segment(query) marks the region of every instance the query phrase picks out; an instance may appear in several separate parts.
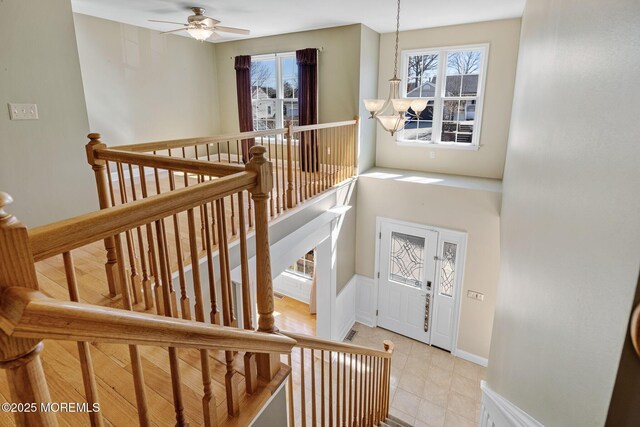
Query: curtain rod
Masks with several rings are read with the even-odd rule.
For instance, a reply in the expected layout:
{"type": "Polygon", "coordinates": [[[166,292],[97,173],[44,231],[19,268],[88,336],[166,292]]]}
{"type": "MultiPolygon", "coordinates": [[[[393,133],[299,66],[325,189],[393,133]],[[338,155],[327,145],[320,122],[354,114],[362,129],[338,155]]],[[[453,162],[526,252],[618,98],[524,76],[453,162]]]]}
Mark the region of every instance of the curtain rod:
{"type": "MultiPolygon", "coordinates": [[[[291,51],[288,51],[284,52],[270,52],[259,54],[252,54],[248,56],[255,56],[270,55],[274,55],[276,56],[284,54],[292,53],[293,52],[291,51]]],[[[324,51],[324,47],[320,46],[322,47],[319,47],[315,48],[318,52],[322,52],[324,51]]],[[[235,59],[235,57],[231,55],[230,59],[235,59]]],[[[293,53],[295,53],[294,49],[293,53]]],[[[240,56],[242,55],[238,55],[236,56],[240,56]]]]}

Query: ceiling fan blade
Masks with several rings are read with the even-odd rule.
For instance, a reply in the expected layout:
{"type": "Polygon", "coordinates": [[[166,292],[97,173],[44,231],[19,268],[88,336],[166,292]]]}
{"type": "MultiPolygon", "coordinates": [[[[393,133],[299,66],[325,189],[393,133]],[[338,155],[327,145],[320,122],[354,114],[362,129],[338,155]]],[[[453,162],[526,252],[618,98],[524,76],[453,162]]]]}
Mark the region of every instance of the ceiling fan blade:
{"type": "Polygon", "coordinates": [[[177,29],[163,32],[159,33],[161,34],[165,34],[172,33],[180,31],[186,30],[186,28],[181,28],[177,29]]]}
{"type": "Polygon", "coordinates": [[[215,19],[207,16],[204,17],[208,19],[206,20],[210,20],[209,23],[209,25],[214,26],[217,24],[219,24],[221,21],[215,19]]]}
{"type": "Polygon", "coordinates": [[[175,22],[171,21],[157,20],[148,20],[149,22],[166,23],[174,24],[178,25],[187,26],[187,24],[183,23],[175,22]]]}
{"type": "Polygon", "coordinates": [[[230,27],[219,26],[215,26],[214,29],[216,31],[238,34],[243,35],[247,35],[251,34],[249,30],[230,27]]]}

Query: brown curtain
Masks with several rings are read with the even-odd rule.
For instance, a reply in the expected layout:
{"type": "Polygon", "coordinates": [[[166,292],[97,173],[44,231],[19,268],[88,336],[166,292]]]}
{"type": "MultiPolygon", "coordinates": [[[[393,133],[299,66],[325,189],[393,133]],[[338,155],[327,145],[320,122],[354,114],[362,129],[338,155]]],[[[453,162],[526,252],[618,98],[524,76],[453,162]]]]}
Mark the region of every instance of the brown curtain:
{"type": "MultiPolygon", "coordinates": [[[[253,131],[252,102],[251,99],[251,56],[246,55],[235,57],[236,82],[237,88],[238,118],[239,116],[239,130],[242,132],[248,132],[253,131]]],[[[242,159],[245,164],[249,159],[249,149],[255,145],[255,138],[242,140],[242,159]]]]}
{"type": "MultiPolygon", "coordinates": [[[[317,107],[317,49],[313,48],[309,48],[296,51],[296,59],[298,67],[298,88],[299,125],[306,125],[317,124],[318,120],[317,107]]],[[[318,170],[318,157],[317,136],[315,131],[303,132],[300,138],[301,162],[302,170],[314,172],[318,170]]]]}

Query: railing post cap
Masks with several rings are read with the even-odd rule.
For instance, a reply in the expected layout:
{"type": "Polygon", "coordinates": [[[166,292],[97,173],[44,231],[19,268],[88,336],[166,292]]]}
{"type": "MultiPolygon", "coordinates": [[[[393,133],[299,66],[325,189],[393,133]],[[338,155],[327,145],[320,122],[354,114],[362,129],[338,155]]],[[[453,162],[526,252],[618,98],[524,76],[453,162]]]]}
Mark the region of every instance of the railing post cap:
{"type": "Polygon", "coordinates": [[[11,195],[5,192],[0,192],[0,219],[10,216],[10,214],[9,214],[4,211],[4,207],[7,206],[13,202],[13,199],[11,195]]]}
{"type": "Polygon", "coordinates": [[[101,138],[101,134],[99,133],[89,133],[88,136],[89,139],[94,140],[99,140],[101,138]]]}
{"type": "Polygon", "coordinates": [[[252,147],[251,147],[249,151],[253,156],[264,156],[267,150],[266,149],[264,146],[257,145],[252,147]]]}

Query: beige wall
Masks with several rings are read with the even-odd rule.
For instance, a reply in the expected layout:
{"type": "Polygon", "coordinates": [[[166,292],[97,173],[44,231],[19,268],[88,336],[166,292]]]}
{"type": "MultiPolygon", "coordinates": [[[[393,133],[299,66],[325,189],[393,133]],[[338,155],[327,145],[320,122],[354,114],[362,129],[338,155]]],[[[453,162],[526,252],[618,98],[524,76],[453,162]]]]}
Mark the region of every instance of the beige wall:
{"type": "Polygon", "coordinates": [[[319,93],[319,121],[325,122],[349,120],[358,115],[359,105],[360,25],[360,24],[340,27],[228,42],[216,44],[218,80],[220,107],[221,129],[223,133],[238,132],[238,127],[235,71],[233,57],[240,55],[252,55],[294,51],[301,48],[322,47],[323,51],[319,53],[318,77],[319,93]]]}
{"type": "Polygon", "coordinates": [[[218,132],[219,126],[215,45],[208,43],[201,43],[191,38],[174,35],[162,35],[158,32],[125,24],[79,14],[74,14],[79,54],[90,126],[92,131],[101,133],[106,144],[117,145],[158,140],[210,135],[218,132]]]}
{"type": "Polygon", "coordinates": [[[358,164],[358,171],[363,172],[375,166],[376,154],[376,139],[377,125],[375,120],[368,119],[369,114],[364,107],[363,99],[377,98],[377,93],[379,58],[380,38],[380,34],[376,32],[364,25],[361,26],[360,57],[360,78],[359,103],[358,103],[360,122],[360,132],[358,164]]]}
{"type": "Polygon", "coordinates": [[[517,81],[505,173],[501,226],[502,238],[502,265],[488,375],[489,386],[546,426],[602,426],[605,421],[635,291],[640,255],[640,198],[638,193],[640,148],[637,125],[640,109],[637,104],[640,36],[638,0],[597,1],[539,0],[528,2],[524,13],[517,81]]]}
{"type": "MultiPolygon", "coordinates": [[[[400,50],[404,50],[472,44],[489,43],[489,56],[480,140],[481,148],[477,151],[473,151],[439,148],[430,148],[399,146],[389,134],[378,127],[376,165],[380,167],[385,167],[502,179],[508,135],[516,67],[520,26],[520,19],[503,20],[402,32],[400,36],[400,50]],[[435,154],[435,158],[430,157],[431,152],[435,154]]],[[[386,98],[388,91],[388,80],[393,76],[393,62],[395,34],[382,34],[380,42],[378,97],[386,98]]]]}
{"type": "Polygon", "coordinates": [[[35,0],[0,2],[0,107],[0,190],[11,194],[16,202],[7,209],[30,227],[75,215],[97,207],[92,171],[86,162],[84,146],[89,128],[86,111],[71,8],[69,0],[36,1],[35,0]],[[7,105],[11,102],[20,103],[34,103],[38,104],[39,120],[10,121],[7,105]],[[25,32],[25,18],[29,22],[25,32]]]}
{"type": "MultiPolygon", "coordinates": [[[[489,353],[499,266],[500,249],[499,242],[499,221],[501,197],[499,182],[491,180],[451,180],[455,186],[400,181],[412,176],[404,171],[377,169],[370,171],[383,173],[378,177],[360,176],[358,180],[356,274],[374,277],[376,218],[383,217],[468,232],[468,238],[457,348],[487,359],[489,353]],[[473,290],[486,294],[483,302],[465,297],[467,290],[473,290]],[[485,189],[471,190],[471,186],[485,189]],[[395,175],[390,177],[383,174],[395,175]]],[[[448,180],[452,178],[441,176],[437,178],[448,180]]],[[[419,178],[423,178],[422,174],[414,174],[419,178]]]]}

